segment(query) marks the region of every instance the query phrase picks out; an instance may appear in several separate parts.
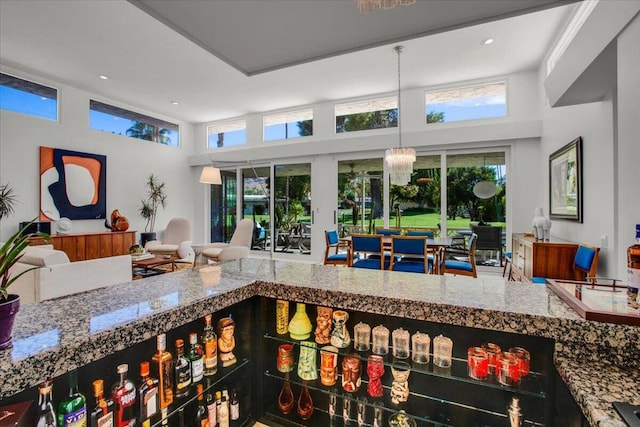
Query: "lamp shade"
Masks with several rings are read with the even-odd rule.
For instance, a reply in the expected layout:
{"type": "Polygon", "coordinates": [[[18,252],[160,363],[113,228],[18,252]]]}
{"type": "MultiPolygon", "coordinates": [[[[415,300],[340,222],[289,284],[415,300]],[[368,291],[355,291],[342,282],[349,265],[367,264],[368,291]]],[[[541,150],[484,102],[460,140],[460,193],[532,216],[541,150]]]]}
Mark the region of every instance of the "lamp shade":
{"type": "Polygon", "coordinates": [[[221,185],[222,183],[221,178],[220,169],[212,166],[205,166],[202,171],[199,181],[201,183],[216,185],[221,185]]]}
{"type": "Polygon", "coordinates": [[[492,197],[496,194],[497,190],[495,183],[488,181],[480,181],[474,185],[473,190],[474,195],[481,199],[487,199],[492,197]]]}

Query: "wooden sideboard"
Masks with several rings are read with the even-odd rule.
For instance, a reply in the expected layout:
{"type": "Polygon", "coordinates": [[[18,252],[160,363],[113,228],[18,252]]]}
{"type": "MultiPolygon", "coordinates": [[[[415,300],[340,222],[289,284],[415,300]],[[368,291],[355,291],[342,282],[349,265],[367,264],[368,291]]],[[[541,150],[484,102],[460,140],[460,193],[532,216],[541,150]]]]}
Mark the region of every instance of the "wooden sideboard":
{"type": "Polygon", "coordinates": [[[537,240],[533,237],[522,234],[512,234],[512,279],[518,281],[528,281],[533,277],[539,277],[561,279],[574,279],[575,275],[573,265],[576,252],[578,247],[578,243],[566,241],[560,239],[552,238],[548,241],[537,240]]]}
{"type": "Polygon", "coordinates": [[[61,235],[54,235],[50,236],[50,242],[46,242],[41,238],[36,237],[29,239],[31,245],[53,244],[55,249],[64,251],[72,262],[119,255],[128,254],[130,247],[136,243],[136,231],[119,231],[111,232],[107,231],[105,232],[99,232],[77,233],[61,235]]]}

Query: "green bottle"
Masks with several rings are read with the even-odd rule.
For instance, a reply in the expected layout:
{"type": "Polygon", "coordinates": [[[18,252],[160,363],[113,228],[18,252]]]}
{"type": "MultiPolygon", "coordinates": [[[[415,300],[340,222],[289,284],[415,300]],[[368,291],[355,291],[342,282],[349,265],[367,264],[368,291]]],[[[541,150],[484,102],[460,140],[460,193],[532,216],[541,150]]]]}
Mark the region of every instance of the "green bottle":
{"type": "Polygon", "coordinates": [[[69,392],[67,397],[60,402],[58,413],[58,426],[61,427],[87,427],[87,419],[86,400],[85,396],[80,393],[78,389],[78,374],[76,370],[74,370],[69,373],[69,392]]]}

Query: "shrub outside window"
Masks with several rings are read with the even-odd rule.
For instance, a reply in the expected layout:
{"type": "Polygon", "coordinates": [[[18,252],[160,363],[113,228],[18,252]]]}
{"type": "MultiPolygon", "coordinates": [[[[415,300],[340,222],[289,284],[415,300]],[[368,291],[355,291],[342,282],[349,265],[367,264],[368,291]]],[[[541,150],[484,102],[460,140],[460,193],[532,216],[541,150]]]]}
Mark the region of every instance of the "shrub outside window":
{"type": "Polygon", "coordinates": [[[297,111],[267,115],[263,116],[263,141],[269,141],[296,138],[313,135],[313,109],[306,109],[297,111]]]}
{"type": "Polygon", "coordinates": [[[159,119],[100,102],[95,100],[90,100],[90,128],[94,130],[145,140],[156,142],[161,144],[175,147],[179,147],[179,126],[175,124],[159,119]]]}
{"type": "Polygon", "coordinates": [[[6,74],[0,72],[0,108],[6,110],[57,121],[58,115],[58,93],[57,89],[46,86],[30,81],[6,74]]]}
{"type": "Polygon", "coordinates": [[[506,82],[491,83],[467,87],[447,89],[436,91],[427,91],[425,95],[426,124],[502,117],[506,117],[506,82]]]}
{"type": "Polygon", "coordinates": [[[398,123],[397,118],[397,96],[388,97],[335,105],[336,133],[340,133],[376,129],[397,127],[398,123]]]}
{"type": "Polygon", "coordinates": [[[226,147],[246,144],[246,120],[238,120],[236,121],[207,126],[207,148],[210,149],[226,147]]]}

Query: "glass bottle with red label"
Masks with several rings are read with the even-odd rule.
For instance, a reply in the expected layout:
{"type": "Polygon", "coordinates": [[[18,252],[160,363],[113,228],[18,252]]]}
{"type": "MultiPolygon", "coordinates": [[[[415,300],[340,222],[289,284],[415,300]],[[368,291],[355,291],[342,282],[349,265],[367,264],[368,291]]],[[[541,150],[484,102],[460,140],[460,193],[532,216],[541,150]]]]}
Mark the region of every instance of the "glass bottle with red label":
{"type": "Polygon", "coordinates": [[[136,419],[135,412],[137,391],[134,383],[127,378],[128,368],[128,364],[122,364],[117,366],[117,372],[119,376],[119,380],[112,388],[112,397],[115,404],[115,427],[132,427],[136,425],[136,419]]]}

